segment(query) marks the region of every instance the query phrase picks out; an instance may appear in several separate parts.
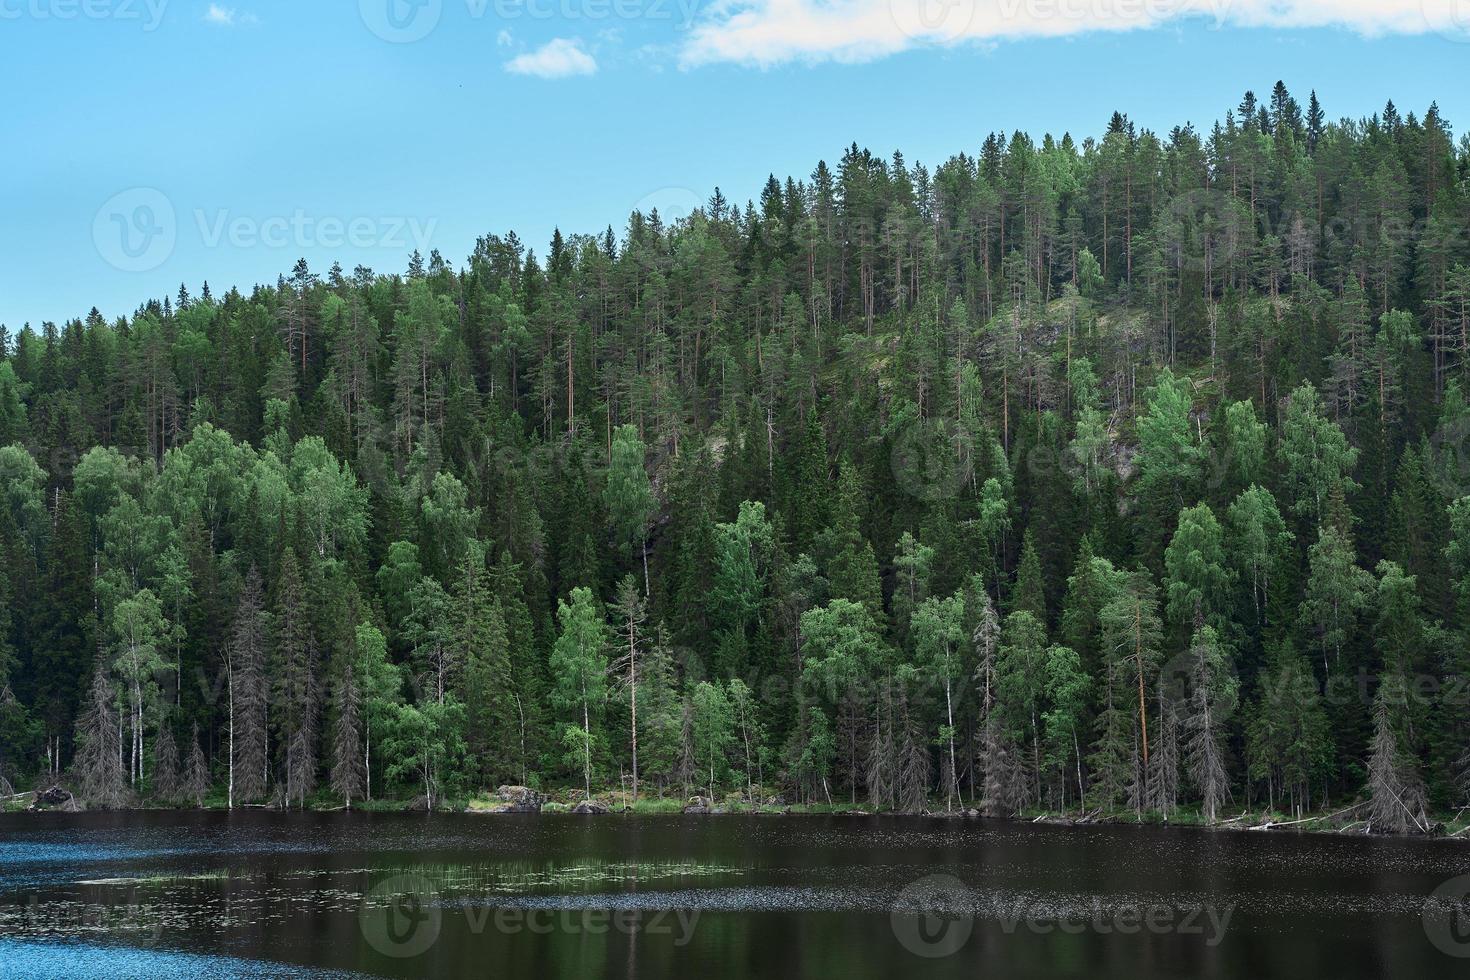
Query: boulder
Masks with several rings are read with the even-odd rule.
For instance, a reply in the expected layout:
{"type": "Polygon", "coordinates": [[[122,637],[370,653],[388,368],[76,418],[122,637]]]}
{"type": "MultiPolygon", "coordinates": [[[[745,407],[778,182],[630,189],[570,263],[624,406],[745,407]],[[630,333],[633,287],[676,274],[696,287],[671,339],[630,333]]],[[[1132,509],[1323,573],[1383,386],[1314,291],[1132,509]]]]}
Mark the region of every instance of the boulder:
{"type": "Polygon", "coordinates": [[[684,807],[682,812],[686,814],[707,814],[711,812],[710,801],[704,797],[700,796],[693,796],[684,807]]]}
{"type": "Polygon", "coordinates": [[[585,799],[578,802],[572,807],[570,812],[576,814],[602,815],[609,813],[609,808],[605,805],[594,800],[585,799]]]}
{"type": "Polygon", "coordinates": [[[496,795],[503,805],[496,808],[497,812],[527,812],[536,813],[540,812],[544,803],[544,798],[537,792],[525,786],[504,785],[497,788],[496,795]]]}
{"type": "Polygon", "coordinates": [[[31,805],[31,809],[40,809],[48,807],[61,807],[71,802],[74,796],[70,793],[57,785],[43,791],[37,791],[31,805]]]}

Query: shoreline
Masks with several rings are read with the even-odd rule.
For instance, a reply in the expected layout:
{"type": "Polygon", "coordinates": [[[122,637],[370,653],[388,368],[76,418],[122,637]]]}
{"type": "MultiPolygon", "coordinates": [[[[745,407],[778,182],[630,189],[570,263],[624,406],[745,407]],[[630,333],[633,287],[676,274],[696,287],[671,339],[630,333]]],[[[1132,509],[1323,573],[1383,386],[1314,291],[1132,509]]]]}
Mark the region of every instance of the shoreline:
{"type": "MultiPolygon", "coordinates": [[[[1431,814],[1428,830],[1400,832],[1373,832],[1355,813],[1367,806],[1366,801],[1333,811],[1296,816],[1276,812],[1248,811],[1208,824],[1188,810],[1167,819],[1153,812],[1140,819],[1132,814],[1064,813],[1053,811],[1029,811],[1007,816],[987,816],[972,807],[905,812],[875,809],[856,802],[790,804],[779,800],[754,804],[738,801],[712,803],[704,798],[645,797],[632,804],[617,791],[594,793],[590,801],[580,800],[580,793],[518,801],[491,794],[451,799],[428,809],[420,799],[378,799],[347,806],[314,800],[302,809],[267,803],[236,804],[234,810],[282,813],[452,813],[491,817],[517,815],[552,816],[837,816],[883,818],[900,817],[1072,827],[1129,827],[1181,828],[1235,832],[1277,832],[1417,839],[1470,839],[1470,820],[1464,812],[1431,814]]],[[[145,800],[103,810],[73,804],[70,796],[59,806],[40,803],[55,788],[16,794],[0,801],[0,814],[108,812],[230,812],[223,799],[208,798],[201,807],[145,800]]]]}

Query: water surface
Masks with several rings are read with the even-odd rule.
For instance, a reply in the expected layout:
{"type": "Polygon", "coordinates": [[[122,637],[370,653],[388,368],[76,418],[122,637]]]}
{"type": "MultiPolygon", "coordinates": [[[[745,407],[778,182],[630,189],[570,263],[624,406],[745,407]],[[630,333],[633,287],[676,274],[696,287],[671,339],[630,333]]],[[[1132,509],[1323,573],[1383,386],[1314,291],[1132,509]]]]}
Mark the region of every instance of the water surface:
{"type": "Polygon", "coordinates": [[[1061,827],[975,820],[874,817],[294,814],[238,812],[0,815],[0,975],[33,977],[420,976],[779,978],[955,977],[1220,978],[1470,976],[1470,936],[1460,930],[1462,903],[1430,895],[1470,869],[1470,842],[1123,827],[1061,827]]]}

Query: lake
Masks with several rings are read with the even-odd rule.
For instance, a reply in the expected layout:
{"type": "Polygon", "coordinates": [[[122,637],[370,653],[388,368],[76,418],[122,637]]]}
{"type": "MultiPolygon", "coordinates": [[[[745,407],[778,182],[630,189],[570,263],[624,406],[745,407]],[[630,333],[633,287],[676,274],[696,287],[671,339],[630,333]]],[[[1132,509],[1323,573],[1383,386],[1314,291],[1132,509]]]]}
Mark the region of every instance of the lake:
{"type": "Polygon", "coordinates": [[[442,976],[777,978],[953,977],[1310,978],[1470,976],[1470,877],[1470,842],[1114,826],[1067,827],[980,820],[841,816],[625,816],[306,813],[240,811],[0,815],[0,975],[17,977],[442,976]]]}

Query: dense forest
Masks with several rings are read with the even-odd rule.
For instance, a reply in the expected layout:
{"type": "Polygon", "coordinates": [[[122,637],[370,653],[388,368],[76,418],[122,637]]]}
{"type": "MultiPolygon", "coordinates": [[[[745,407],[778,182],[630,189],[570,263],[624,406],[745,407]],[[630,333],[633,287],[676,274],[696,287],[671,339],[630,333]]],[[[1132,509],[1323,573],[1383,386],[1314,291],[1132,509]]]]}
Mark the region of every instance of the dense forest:
{"type": "Polygon", "coordinates": [[[1470,140],[1456,141],[1437,108],[1329,123],[1314,93],[1305,108],[1279,83],[1266,101],[1250,94],[1207,133],[1186,125],[1156,135],[1116,113],[1100,138],[994,136],[932,169],[852,147],[805,178],[768,179],[757,200],[737,206],[718,191],[686,220],[634,212],[620,233],[555,236],[544,255],[490,234],[457,270],[436,251],[399,273],[307,267],[247,292],[186,288],[125,315],[0,331],[0,777],[18,787],[63,779],[94,807],[144,802],[353,806],[366,799],[460,799],[502,783],[686,796],[691,792],[915,810],[978,806],[996,815],[1042,810],[1212,820],[1248,807],[1298,814],[1360,801],[1377,828],[1414,829],[1470,800],[1470,380],[1470,140]]]}

